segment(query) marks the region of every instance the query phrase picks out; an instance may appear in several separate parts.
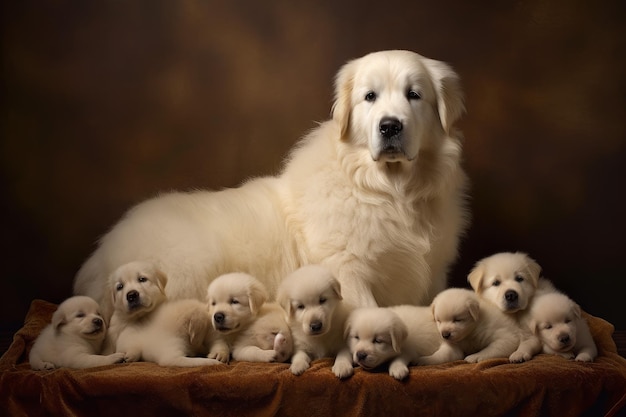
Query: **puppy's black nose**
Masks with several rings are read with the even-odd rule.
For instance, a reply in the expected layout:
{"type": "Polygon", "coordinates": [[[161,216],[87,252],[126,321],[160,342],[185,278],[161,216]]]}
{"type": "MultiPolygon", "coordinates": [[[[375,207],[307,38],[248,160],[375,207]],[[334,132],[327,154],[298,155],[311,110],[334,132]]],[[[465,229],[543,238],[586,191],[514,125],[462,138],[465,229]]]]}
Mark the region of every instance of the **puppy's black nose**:
{"type": "Polygon", "coordinates": [[[390,117],[386,117],[381,120],[379,125],[379,129],[382,136],[386,138],[391,138],[398,135],[402,131],[403,127],[402,123],[396,118],[390,117]]]}
{"type": "Polygon", "coordinates": [[[446,331],[441,333],[443,338],[445,339],[449,339],[451,336],[451,332],[446,331]]]}
{"type": "Polygon", "coordinates": [[[322,322],[318,321],[313,321],[315,322],[311,322],[310,327],[311,331],[315,332],[319,332],[322,328],[322,322]]]}
{"type": "Polygon", "coordinates": [[[512,290],[507,290],[509,291],[506,291],[504,296],[506,301],[509,302],[514,302],[518,300],[518,294],[516,291],[512,290]]]}
{"type": "Polygon", "coordinates": [[[570,343],[570,339],[571,340],[569,335],[563,335],[559,337],[559,342],[564,345],[566,345],[570,343]]]}
{"type": "Polygon", "coordinates": [[[358,360],[362,361],[362,360],[366,359],[368,355],[367,353],[362,351],[358,351],[356,355],[358,360]]]}
{"type": "Polygon", "coordinates": [[[138,291],[134,290],[127,292],[126,298],[129,303],[133,303],[138,301],[139,297],[139,295],[138,291]]]}
{"type": "Polygon", "coordinates": [[[100,328],[101,328],[103,324],[103,320],[99,318],[94,318],[92,321],[95,327],[100,328]]]}
{"type": "Polygon", "coordinates": [[[223,323],[225,319],[225,315],[223,313],[219,312],[217,313],[215,313],[213,317],[214,321],[219,324],[223,323]]]}

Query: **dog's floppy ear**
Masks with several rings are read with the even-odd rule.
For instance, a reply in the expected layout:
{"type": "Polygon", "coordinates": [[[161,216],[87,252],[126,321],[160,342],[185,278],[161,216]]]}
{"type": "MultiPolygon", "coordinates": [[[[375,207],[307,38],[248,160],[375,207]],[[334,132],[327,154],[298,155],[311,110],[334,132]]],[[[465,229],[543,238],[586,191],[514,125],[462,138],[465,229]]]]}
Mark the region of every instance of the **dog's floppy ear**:
{"type": "Polygon", "coordinates": [[[53,314],[51,321],[53,329],[57,330],[62,326],[68,323],[68,319],[66,314],[63,310],[58,308],[53,314]]]}
{"type": "Polygon", "coordinates": [[[580,319],[582,316],[582,311],[580,306],[576,303],[572,301],[571,305],[572,303],[571,309],[576,319],[580,319]]]}
{"type": "Polygon", "coordinates": [[[458,75],[452,69],[449,65],[443,62],[431,59],[423,58],[422,61],[430,74],[433,81],[437,96],[437,107],[442,127],[447,134],[450,134],[454,124],[461,116],[465,112],[464,97],[461,88],[458,75]]]}
{"type": "Polygon", "coordinates": [[[268,294],[266,289],[262,283],[257,280],[253,280],[248,289],[248,294],[250,308],[252,313],[256,314],[264,303],[268,300],[268,294]]]}
{"type": "Polygon", "coordinates": [[[485,272],[485,267],[483,262],[479,261],[471,271],[468,276],[467,279],[469,283],[475,292],[479,294],[482,292],[482,282],[484,278],[485,272]]]}
{"type": "Polygon", "coordinates": [[[525,258],[527,270],[530,277],[535,288],[537,287],[541,272],[541,267],[535,260],[531,258],[526,254],[522,254],[525,258]]]}
{"type": "Polygon", "coordinates": [[[330,277],[330,284],[331,288],[336,295],[338,299],[339,300],[343,300],[343,298],[341,294],[341,286],[339,282],[336,278],[332,277],[331,279],[330,277]]]}
{"type": "Polygon", "coordinates": [[[166,274],[161,270],[160,269],[155,267],[154,269],[154,273],[157,285],[160,290],[164,295],[165,293],[165,288],[168,279],[166,274]]]}
{"type": "Polygon", "coordinates": [[[478,301],[474,299],[468,299],[466,303],[466,305],[470,314],[474,321],[476,321],[479,319],[480,311],[480,305],[478,301]]]}
{"type": "Polygon", "coordinates": [[[339,71],[335,79],[335,91],[334,102],[331,111],[332,119],[339,123],[341,130],[341,140],[345,139],[349,130],[351,110],[352,107],[351,100],[352,91],[354,83],[354,74],[356,65],[355,61],[350,61],[343,66],[339,71]]]}
{"type": "Polygon", "coordinates": [[[398,318],[394,318],[393,323],[390,329],[390,333],[392,345],[393,350],[396,352],[400,352],[401,346],[404,341],[408,335],[408,330],[405,324],[398,318]]]}
{"type": "Polygon", "coordinates": [[[533,319],[531,319],[528,323],[528,328],[529,328],[533,335],[537,335],[538,331],[539,323],[537,320],[533,319]]]}
{"type": "Polygon", "coordinates": [[[290,318],[292,314],[292,310],[291,301],[286,292],[281,288],[280,287],[276,295],[276,300],[278,304],[282,307],[286,314],[287,318],[290,318]]]}

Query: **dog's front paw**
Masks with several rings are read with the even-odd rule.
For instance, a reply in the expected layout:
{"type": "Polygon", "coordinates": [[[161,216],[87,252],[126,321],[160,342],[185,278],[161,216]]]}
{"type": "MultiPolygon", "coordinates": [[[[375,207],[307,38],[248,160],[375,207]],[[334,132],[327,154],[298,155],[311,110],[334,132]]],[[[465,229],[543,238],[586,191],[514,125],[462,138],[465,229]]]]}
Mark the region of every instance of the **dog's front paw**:
{"type": "Polygon", "coordinates": [[[114,364],[126,362],[126,353],[118,352],[105,356],[109,359],[111,364],[114,364]]]}
{"type": "Polygon", "coordinates": [[[132,353],[126,352],[128,353],[125,353],[123,358],[123,362],[130,363],[139,361],[141,357],[141,355],[137,353],[132,353]]]}
{"type": "Polygon", "coordinates": [[[230,358],[230,354],[228,351],[220,350],[214,350],[216,351],[212,351],[206,356],[210,359],[215,359],[223,363],[228,363],[230,358]]]}
{"type": "Polygon", "coordinates": [[[474,354],[466,356],[464,360],[469,363],[477,363],[483,360],[483,359],[480,355],[476,354],[474,354]]]}
{"type": "Polygon", "coordinates": [[[593,362],[593,357],[589,354],[585,352],[581,352],[583,353],[578,354],[575,358],[576,361],[587,362],[593,362]]]}
{"type": "Polygon", "coordinates": [[[354,370],[353,366],[349,363],[341,361],[336,361],[333,366],[332,369],[333,372],[338,378],[343,379],[347,378],[353,375],[354,371],[354,370]]]}
{"type": "Polygon", "coordinates": [[[50,362],[44,362],[40,365],[42,366],[37,369],[42,370],[52,370],[56,369],[56,365],[50,362]]]}
{"type": "Polygon", "coordinates": [[[392,362],[389,367],[389,374],[393,377],[398,380],[402,380],[406,378],[409,374],[409,368],[405,364],[398,362],[392,362]]]}
{"type": "Polygon", "coordinates": [[[296,361],[292,363],[290,367],[290,371],[295,375],[300,375],[304,373],[310,366],[306,361],[296,361]]]}
{"type": "Polygon", "coordinates": [[[531,360],[533,356],[527,352],[518,350],[516,351],[510,355],[509,360],[512,363],[520,363],[525,362],[531,360]]]}

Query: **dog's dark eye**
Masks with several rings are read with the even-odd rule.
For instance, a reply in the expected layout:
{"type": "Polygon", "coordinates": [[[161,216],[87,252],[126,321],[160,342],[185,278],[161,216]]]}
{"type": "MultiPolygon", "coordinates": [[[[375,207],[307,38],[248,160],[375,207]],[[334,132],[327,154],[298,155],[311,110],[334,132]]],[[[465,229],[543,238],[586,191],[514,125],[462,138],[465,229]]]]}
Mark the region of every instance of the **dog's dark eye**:
{"type": "Polygon", "coordinates": [[[320,297],[319,302],[319,304],[323,304],[326,303],[327,299],[323,297],[320,297]]]}
{"type": "Polygon", "coordinates": [[[523,282],[524,281],[524,277],[520,275],[516,275],[515,277],[515,281],[519,283],[523,282]]]}
{"type": "Polygon", "coordinates": [[[380,344],[383,343],[383,340],[379,338],[375,338],[373,342],[376,344],[380,344]]]}
{"type": "Polygon", "coordinates": [[[553,326],[549,323],[547,323],[544,325],[544,329],[551,329],[552,327],[553,326]]]}
{"type": "Polygon", "coordinates": [[[76,317],[81,318],[85,317],[85,313],[83,312],[78,312],[76,315],[76,317]]]}
{"type": "Polygon", "coordinates": [[[121,291],[124,287],[125,286],[121,283],[118,283],[116,286],[116,291],[121,291]]]}
{"type": "Polygon", "coordinates": [[[569,324],[572,320],[568,318],[564,320],[565,324],[569,324]]]}
{"type": "Polygon", "coordinates": [[[496,287],[500,285],[500,281],[498,280],[494,280],[492,284],[492,286],[496,287]]]}
{"type": "Polygon", "coordinates": [[[454,317],[453,319],[453,323],[457,323],[462,322],[462,319],[457,317],[454,317]]]}
{"type": "Polygon", "coordinates": [[[148,281],[147,277],[143,276],[139,276],[138,278],[138,282],[143,283],[143,282],[147,282],[148,281]]]}
{"type": "Polygon", "coordinates": [[[298,304],[297,307],[298,310],[302,310],[306,307],[302,304],[298,304]]]}
{"type": "Polygon", "coordinates": [[[371,102],[375,101],[377,97],[375,92],[371,91],[366,94],[365,99],[366,101],[371,102]]]}
{"type": "Polygon", "coordinates": [[[214,306],[216,305],[216,301],[211,301],[211,305],[214,306]]]}
{"type": "Polygon", "coordinates": [[[358,335],[353,335],[352,338],[358,341],[359,340],[360,340],[358,335]]]}
{"type": "Polygon", "coordinates": [[[418,92],[414,90],[409,90],[407,94],[407,98],[410,100],[418,100],[422,98],[421,93],[418,92]]]}
{"type": "Polygon", "coordinates": [[[231,299],[230,303],[234,305],[239,304],[241,303],[238,300],[233,298],[234,299],[231,299]]]}

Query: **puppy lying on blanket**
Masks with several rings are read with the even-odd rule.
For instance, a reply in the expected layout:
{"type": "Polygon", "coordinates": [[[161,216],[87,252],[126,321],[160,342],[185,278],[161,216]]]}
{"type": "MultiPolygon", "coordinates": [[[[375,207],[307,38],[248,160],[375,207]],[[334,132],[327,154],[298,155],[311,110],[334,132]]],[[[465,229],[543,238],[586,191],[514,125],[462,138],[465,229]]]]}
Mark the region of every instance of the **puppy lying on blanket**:
{"type": "Polygon", "coordinates": [[[377,369],[384,364],[389,363],[389,374],[400,381],[409,375],[409,364],[415,364],[420,357],[432,354],[441,344],[440,337],[429,307],[421,307],[404,305],[386,308],[360,308],[353,311],[347,320],[345,333],[347,337],[353,361],[363,369],[369,371],[377,369]]]}
{"type": "Polygon", "coordinates": [[[194,356],[206,354],[211,343],[212,328],[207,306],[200,301],[188,299],[172,301],[166,301],[164,290],[167,280],[166,276],[151,264],[143,262],[132,262],[117,269],[110,278],[110,284],[113,295],[114,312],[112,318],[110,338],[117,352],[125,352],[125,361],[130,362],[141,360],[157,363],[162,366],[174,366],[189,367],[220,364],[218,360],[194,356]]]}
{"type": "Polygon", "coordinates": [[[265,303],[268,297],[265,287],[259,280],[249,274],[241,273],[228,273],[217,278],[208,286],[207,297],[213,327],[219,334],[209,356],[228,363],[232,352],[233,359],[242,361],[261,362],[283,362],[290,358],[293,348],[290,331],[284,316],[284,311],[275,303],[265,303]]]}
{"type": "Polygon", "coordinates": [[[278,289],[277,299],[286,312],[294,343],[295,350],[290,368],[291,372],[297,376],[309,369],[311,360],[336,356],[332,370],[337,377],[344,378],[351,376],[354,372],[350,352],[344,338],[344,325],[351,308],[346,304],[342,302],[340,284],[327,268],[317,265],[309,265],[296,270],[285,278],[278,289]]]}
{"type": "Polygon", "coordinates": [[[78,368],[76,369],[108,365],[123,362],[125,353],[115,353],[108,355],[99,355],[105,338],[107,327],[99,312],[99,306],[95,300],[85,296],[74,296],[61,303],[53,315],[51,323],[42,332],[36,340],[29,354],[29,360],[32,370],[47,370],[61,367],[78,368]]]}
{"type": "Polygon", "coordinates": [[[581,308],[566,295],[557,292],[544,294],[536,298],[529,312],[530,320],[530,328],[540,339],[544,353],[554,354],[578,361],[591,362],[597,357],[597,349],[586,321],[581,315],[581,308]]]}
{"type": "Polygon", "coordinates": [[[452,288],[443,291],[434,298],[432,305],[432,313],[443,341],[439,349],[431,355],[419,359],[419,364],[437,364],[464,359],[468,362],[474,363],[493,358],[507,357],[516,350],[520,341],[520,330],[515,320],[504,314],[490,303],[481,301],[477,295],[469,289],[452,288]]]}

